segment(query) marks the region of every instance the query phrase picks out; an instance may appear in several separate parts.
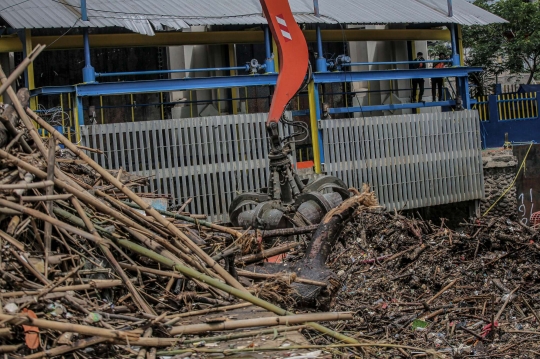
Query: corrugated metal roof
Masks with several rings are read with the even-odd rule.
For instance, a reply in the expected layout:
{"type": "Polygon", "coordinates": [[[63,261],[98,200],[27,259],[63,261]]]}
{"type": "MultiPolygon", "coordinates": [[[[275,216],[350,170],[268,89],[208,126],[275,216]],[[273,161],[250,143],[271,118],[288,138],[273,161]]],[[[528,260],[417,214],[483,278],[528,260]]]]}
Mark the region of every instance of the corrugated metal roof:
{"type": "MultiPolygon", "coordinates": [[[[80,0],[2,0],[0,7],[0,16],[14,28],[64,28],[73,26],[78,27],[123,27],[135,32],[153,36],[154,30],[161,31],[166,26],[176,30],[201,25],[248,25],[265,24],[259,0],[230,0],[226,1],[206,0],[152,0],[150,6],[147,0],[87,0],[89,22],[81,22],[80,17],[80,0]]],[[[319,0],[321,18],[313,15],[313,0],[290,0],[291,7],[298,23],[361,24],[415,23],[456,23],[464,25],[483,25],[491,23],[504,22],[504,20],[463,0],[453,0],[453,17],[448,17],[447,0],[319,0]]]]}

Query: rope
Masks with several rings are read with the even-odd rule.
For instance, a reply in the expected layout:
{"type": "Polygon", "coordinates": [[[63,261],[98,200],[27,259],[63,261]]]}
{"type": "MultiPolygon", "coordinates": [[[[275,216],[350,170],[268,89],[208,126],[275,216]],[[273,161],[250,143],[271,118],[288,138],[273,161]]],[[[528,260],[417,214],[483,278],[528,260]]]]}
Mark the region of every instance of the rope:
{"type": "Polygon", "coordinates": [[[507,189],[503,192],[503,193],[491,206],[481,217],[485,217],[497,204],[508,192],[514,185],[523,168],[525,167],[526,160],[532,147],[534,143],[535,142],[531,142],[528,150],[514,179],[507,189]]]}

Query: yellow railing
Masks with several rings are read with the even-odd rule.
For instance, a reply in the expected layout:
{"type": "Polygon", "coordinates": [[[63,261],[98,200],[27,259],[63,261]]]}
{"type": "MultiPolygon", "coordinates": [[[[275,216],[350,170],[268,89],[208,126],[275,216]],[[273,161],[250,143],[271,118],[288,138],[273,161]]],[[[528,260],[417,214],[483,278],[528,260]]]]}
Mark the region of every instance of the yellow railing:
{"type": "Polygon", "coordinates": [[[497,100],[499,113],[499,120],[514,120],[538,118],[538,107],[537,94],[533,92],[534,93],[522,93],[502,94],[497,96],[497,100]]]}
{"type": "Polygon", "coordinates": [[[472,108],[478,110],[480,119],[481,121],[485,121],[489,120],[489,110],[488,101],[489,97],[487,96],[480,96],[475,99],[478,101],[472,108]]]}

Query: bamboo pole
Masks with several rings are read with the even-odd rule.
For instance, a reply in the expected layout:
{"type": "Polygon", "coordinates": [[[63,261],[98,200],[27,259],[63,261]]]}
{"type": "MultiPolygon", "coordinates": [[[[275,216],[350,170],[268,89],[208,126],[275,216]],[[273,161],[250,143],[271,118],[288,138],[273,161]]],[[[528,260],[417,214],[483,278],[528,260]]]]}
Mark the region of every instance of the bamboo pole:
{"type": "Polygon", "coordinates": [[[209,323],[195,324],[173,327],[170,331],[170,335],[177,335],[200,334],[212,331],[224,331],[244,328],[273,326],[299,324],[311,321],[315,322],[320,321],[330,321],[349,320],[353,318],[352,313],[316,313],[282,316],[262,318],[255,318],[243,320],[234,320],[215,323],[209,323]]]}
{"type": "Polygon", "coordinates": [[[243,270],[237,270],[238,275],[244,277],[255,279],[271,279],[282,278],[290,282],[295,282],[317,286],[326,287],[328,284],[324,282],[317,281],[296,277],[296,273],[279,273],[275,274],[257,273],[249,271],[243,270]]]}
{"type": "Polygon", "coordinates": [[[422,352],[423,353],[428,353],[436,357],[443,358],[442,354],[432,350],[409,346],[396,344],[369,342],[367,343],[332,344],[328,345],[297,345],[291,346],[269,347],[246,348],[236,349],[219,349],[197,348],[183,349],[157,352],[157,355],[166,356],[172,356],[187,353],[213,353],[229,355],[236,353],[259,351],[287,351],[307,349],[307,350],[314,349],[331,350],[329,349],[346,348],[377,347],[386,348],[399,348],[422,352]]]}
{"type": "Polygon", "coordinates": [[[8,190],[25,189],[23,190],[32,189],[39,189],[54,186],[54,182],[53,181],[45,180],[47,181],[37,182],[28,183],[26,182],[22,182],[14,184],[6,184],[0,185],[0,190],[8,190]]]}
{"type": "Polygon", "coordinates": [[[153,217],[156,221],[162,225],[174,235],[180,239],[212,269],[218,273],[224,280],[232,286],[242,291],[247,292],[247,290],[230,274],[184,234],[181,230],[175,227],[172,223],[168,221],[150,205],[144,201],[131,190],[113,176],[107,171],[69,141],[60,133],[37,115],[31,110],[27,108],[27,113],[41,126],[51,133],[54,137],[75,154],[83,160],[91,167],[102,176],[102,178],[114,185],[119,189],[130,199],[140,206],[149,215],[153,217]]]}
{"type": "MultiPolygon", "coordinates": [[[[232,228],[218,225],[208,221],[200,220],[187,216],[180,215],[176,213],[171,212],[162,210],[157,210],[160,214],[177,219],[198,225],[217,230],[221,232],[230,234],[238,238],[242,237],[245,234],[232,228]]],[[[124,201],[120,201],[130,207],[138,209],[142,209],[141,207],[135,204],[124,201]]]]}
{"type": "Polygon", "coordinates": [[[11,202],[6,200],[0,199],[0,206],[5,206],[5,207],[17,210],[25,214],[36,218],[45,221],[47,221],[54,225],[80,236],[93,242],[97,242],[96,241],[93,235],[87,232],[81,230],[49,216],[39,211],[22,206],[11,202]]]}
{"type": "MultiPolygon", "coordinates": [[[[71,194],[62,194],[58,195],[54,195],[36,196],[23,196],[19,198],[24,202],[39,202],[44,201],[49,202],[59,200],[65,200],[69,199],[74,196],[71,194]]],[[[46,189],[50,188],[54,188],[51,186],[46,189]]]]}
{"type": "MultiPolygon", "coordinates": [[[[60,287],[53,288],[50,292],[54,293],[59,292],[76,291],[97,289],[117,287],[123,284],[121,280],[94,280],[89,284],[83,284],[60,287]]],[[[19,291],[0,293],[0,298],[7,298],[23,296],[32,295],[39,295],[41,291],[34,290],[36,291],[19,291]]]]}
{"type": "Polygon", "coordinates": [[[46,350],[33,354],[24,356],[27,359],[37,359],[45,357],[53,357],[58,356],[74,351],[105,342],[111,339],[96,336],[86,339],[82,339],[75,342],[71,345],[65,345],[53,348],[46,350]]]}
{"type": "Polygon", "coordinates": [[[99,336],[105,338],[127,340],[135,342],[140,336],[139,332],[131,331],[127,331],[111,330],[84,325],[75,324],[31,318],[26,316],[18,315],[16,316],[12,315],[0,314],[0,320],[17,326],[20,325],[26,325],[38,327],[38,328],[56,330],[62,332],[73,332],[85,335],[94,336],[99,336]]]}
{"type": "MultiPolygon", "coordinates": [[[[161,246],[139,233],[131,229],[126,227],[125,230],[142,243],[144,244],[161,255],[175,262],[182,262],[182,259],[176,256],[172,253],[165,249],[161,248],[161,246]]],[[[84,223],[82,219],[68,212],[57,207],[54,207],[54,213],[63,218],[77,226],[82,228],[84,227],[84,223]]],[[[98,226],[94,226],[98,231],[102,232],[104,236],[113,240],[117,239],[104,229],[98,226]]],[[[194,280],[195,283],[200,287],[205,290],[209,290],[209,286],[199,281],[194,280]]],[[[209,272],[209,270],[194,262],[196,268],[199,268],[203,271],[209,272]]],[[[226,297],[226,295],[222,293],[218,293],[224,297],[226,297]]],[[[187,263],[191,263],[194,261],[191,260],[187,263]]]]}
{"type": "MultiPolygon", "coordinates": [[[[87,192],[71,185],[55,177],[54,182],[55,186],[66,191],[67,192],[72,194],[84,203],[93,207],[100,211],[105,215],[108,215],[128,226],[143,232],[153,240],[156,240],[157,235],[156,235],[143,226],[120,213],[109,207],[87,192]]],[[[42,179],[46,179],[47,176],[45,172],[0,149],[0,157],[9,160],[16,166],[42,179]]]]}
{"type": "Polygon", "coordinates": [[[155,315],[154,311],[142,297],[119,264],[110,250],[104,243],[103,239],[99,234],[90,220],[86,215],[84,210],[77,199],[73,198],[71,202],[90,233],[94,236],[94,240],[97,244],[109,262],[123,281],[125,286],[127,287],[135,303],[139,308],[141,310],[149,314],[155,315]]]}
{"type": "MultiPolygon", "coordinates": [[[[54,178],[55,160],[55,148],[56,144],[54,138],[50,136],[49,140],[49,144],[47,162],[47,181],[53,182],[54,178]]],[[[48,262],[51,249],[51,245],[52,225],[50,222],[45,222],[44,229],[44,235],[45,251],[44,255],[45,266],[44,264],[45,272],[45,277],[49,276],[48,275],[48,262]]],[[[46,205],[49,216],[52,214],[53,204],[52,200],[48,200],[46,205]]],[[[52,196],[54,193],[54,189],[53,185],[46,188],[46,196],[52,196]]]]}
{"type": "MultiPolygon", "coordinates": [[[[294,314],[279,307],[254,296],[248,292],[239,290],[216,279],[185,266],[177,263],[141,246],[126,240],[119,239],[115,241],[122,246],[156,261],[157,262],[172,268],[189,277],[206,283],[238,298],[246,301],[279,315],[291,315],[294,314]]],[[[349,337],[325,327],[317,323],[310,322],[305,324],[320,332],[328,335],[340,341],[347,343],[358,343],[356,339],[349,337]]]]}

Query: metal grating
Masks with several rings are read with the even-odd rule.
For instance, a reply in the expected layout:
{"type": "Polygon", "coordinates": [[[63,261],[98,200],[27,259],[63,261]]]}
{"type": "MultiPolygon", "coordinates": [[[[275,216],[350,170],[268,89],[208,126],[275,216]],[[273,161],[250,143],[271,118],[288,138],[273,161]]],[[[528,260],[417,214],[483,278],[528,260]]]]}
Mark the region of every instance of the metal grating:
{"type": "MultiPolygon", "coordinates": [[[[102,150],[103,154],[91,153],[92,158],[107,169],[123,169],[136,175],[152,177],[149,186],[138,188],[138,192],[171,195],[174,204],[180,204],[190,198],[194,198],[188,208],[192,213],[207,214],[212,221],[228,221],[227,209],[233,198],[239,193],[258,190],[266,186],[268,177],[268,149],[265,123],[268,114],[257,114],[195,118],[83,126],[81,132],[83,145],[102,150]]],[[[289,134],[289,127],[282,127],[281,133],[289,134]]]]}
{"type": "Polygon", "coordinates": [[[484,191],[479,120],[477,111],[454,112],[347,119],[322,121],[320,125],[323,133],[326,172],[341,179],[350,186],[360,188],[363,183],[368,183],[374,188],[381,204],[390,210],[410,209],[484,198],[484,191]]]}

